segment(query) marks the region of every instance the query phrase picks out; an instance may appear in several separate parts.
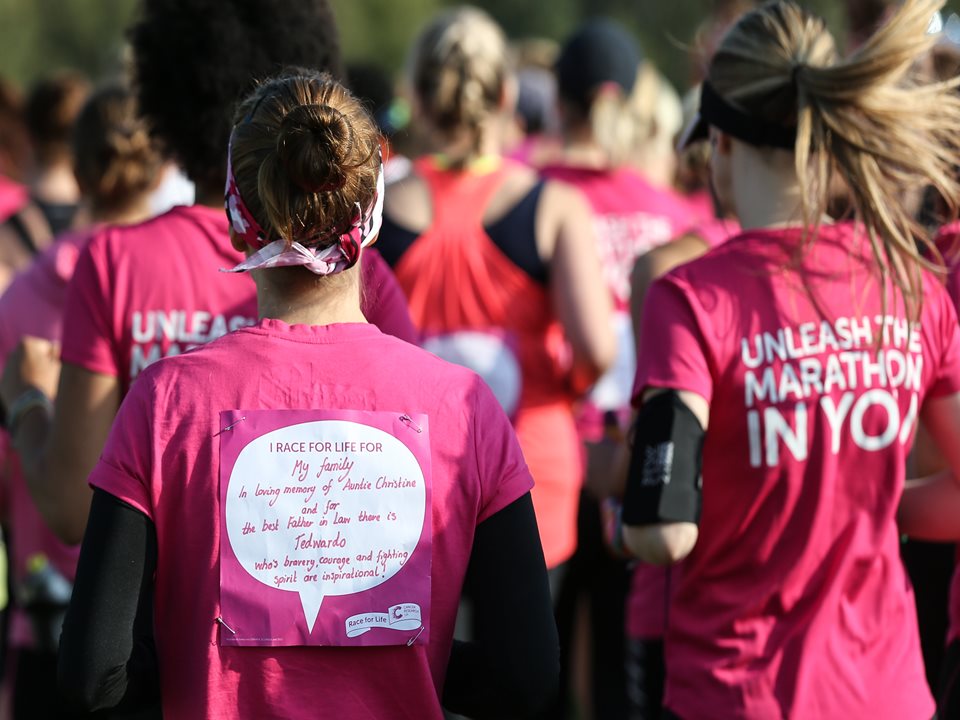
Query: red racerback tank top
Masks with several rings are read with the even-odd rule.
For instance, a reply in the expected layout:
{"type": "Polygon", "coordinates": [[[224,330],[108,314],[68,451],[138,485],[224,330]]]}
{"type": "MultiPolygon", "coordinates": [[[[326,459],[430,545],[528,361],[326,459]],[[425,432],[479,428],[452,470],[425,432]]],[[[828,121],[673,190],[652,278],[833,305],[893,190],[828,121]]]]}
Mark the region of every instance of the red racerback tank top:
{"type": "Polygon", "coordinates": [[[428,186],[434,214],[430,227],[409,247],[395,266],[396,276],[408,297],[411,317],[424,336],[424,347],[445,359],[472,368],[485,379],[514,423],[524,454],[536,483],[533,495],[548,567],[564,562],[574,551],[577,500],[580,486],[580,450],[572,413],[573,394],[570,388],[570,357],[560,325],[553,312],[548,289],[515,265],[491,239],[483,227],[484,211],[512,168],[507,163],[488,173],[439,169],[431,157],[416,161],[415,170],[428,186]]]}

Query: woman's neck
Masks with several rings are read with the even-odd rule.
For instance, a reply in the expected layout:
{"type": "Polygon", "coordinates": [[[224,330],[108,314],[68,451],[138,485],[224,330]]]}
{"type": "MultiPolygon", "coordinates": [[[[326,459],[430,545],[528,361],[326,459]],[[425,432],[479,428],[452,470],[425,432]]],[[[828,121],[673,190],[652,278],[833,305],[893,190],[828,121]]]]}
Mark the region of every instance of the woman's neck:
{"type": "Polygon", "coordinates": [[[600,170],[607,169],[610,164],[607,155],[594,140],[591,128],[585,127],[568,128],[565,134],[564,162],[570,165],[600,170]]]}
{"type": "Polygon", "coordinates": [[[436,153],[451,163],[462,166],[466,166],[484,158],[499,158],[503,151],[500,134],[494,126],[494,119],[491,118],[480,126],[478,139],[471,131],[463,130],[452,135],[435,147],[436,153]]]}
{"type": "Polygon", "coordinates": [[[734,195],[733,200],[741,227],[745,230],[749,229],[782,227],[797,224],[803,221],[801,206],[802,201],[792,153],[767,152],[741,145],[733,157],[734,195]]]}
{"type": "Polygon", "coordinates": [[[223,209],[224,205],[224,189],[222,185],[218,187],[203,187],[200,185],[196,185],[195,190],[195,204],[211,208],[223,209]]]}
{"type": "Polygon", "coordinates": [[[278,287],[281,283],[275,278],[271,280],[263,274],[277,271],[271,270],[254,271],[254,276],[257,286],[258,314],[261,319],[277,319],[287,324],[324,325],[339,323],[367,323],[360,307],[359,267],[355,267],[345,272],[353,273],[351,277],[320,279],[305,277],[289,286],[278,287]]]}
{"type": "Polygon", "coordinates": [[[92,223],[114,225],[130,225],[140,222],[149,218],[151,214],[149,195],[145,194],[119,208],[100,208],[85,202],[83,205],[92,223]]]}

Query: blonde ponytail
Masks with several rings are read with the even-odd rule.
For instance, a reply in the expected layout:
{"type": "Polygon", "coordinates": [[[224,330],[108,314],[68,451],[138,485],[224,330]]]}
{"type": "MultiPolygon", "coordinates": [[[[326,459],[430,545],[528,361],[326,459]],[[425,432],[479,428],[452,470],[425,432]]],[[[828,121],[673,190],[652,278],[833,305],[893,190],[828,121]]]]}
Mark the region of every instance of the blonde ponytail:
{"type": "Polygon", "coordinates": [[[921,301],[920,270],[938,267],[924,257],[924,248],[937,257],[929,236],[903,204],[903,189],[930,184],[947,200],[954,216],[960,189],[955,169],[960,165],[960,98],[954,92],[955,83],[923,84],[915,68],[916,61],[936,43],[936,37],[926,33],[931,17],[943,4],[943,0],[907,0],[878,32],[847,59],[839,59],[833,39],[821,19],[811,16],[791,0],[779,0],[748,13],[728,32],[710,66],[710,82],[722,96],[748,113],[769,122],[798,128],[795,150],[796,169],[802,192],[802,215],[807,227],[816,228],[827,206],[830,176],[838,172],[849,190],[856,218],[866,229],[886,289],[888,278],[902,294],[909,313],[917,315],[921,301]]]}
{"type": "Polygon", "coordinates": [[[439,133],[451,137],[466,131],[471,141],[471,151],[477,151],[480,145],[482,126],[499,105],[508,73],[508,55],[505,37],[501,29],[489,15],[475,7],[463,6],[440,14],[422,31],[414,46],[410,62],[411,85],[425,114],[439,133]]]}
{"type": "Polygon", "coordinates": [[[590,107],[589,120],[593,138],[606,155],[609,163],[615,166],[626,162],[637,143],[637,136],[640,129],[630,109],[630,97],[625,97],[619,87],[612,83],[599,89],[590,107]]]}

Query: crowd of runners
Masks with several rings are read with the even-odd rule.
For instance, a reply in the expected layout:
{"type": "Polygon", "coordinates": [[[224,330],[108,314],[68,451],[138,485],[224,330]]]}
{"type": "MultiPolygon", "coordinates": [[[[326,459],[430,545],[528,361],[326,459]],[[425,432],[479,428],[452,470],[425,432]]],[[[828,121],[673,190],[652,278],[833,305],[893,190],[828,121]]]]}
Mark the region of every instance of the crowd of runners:
{"type": "Polygon", "coordinates": [[[0,77],[0,522],[6,558],[0,643],[0,718],[241,718],[637,720],[920,720],[960,718],[960,569],[950,579],[960,520],[960,20],[936,0],[848,0],[842,37],[795,0],[721,2],[691,30],[691,82],[678,93],[625,27],[608,17],[589,18],[562,40],[508,39],[494,16],[472,5],[447,9],[425,22],[395,76],[375,56],[350,64],[327,0],[141,0],[123,70],[110,80],[57,71],[21,92],[0,77]]]}

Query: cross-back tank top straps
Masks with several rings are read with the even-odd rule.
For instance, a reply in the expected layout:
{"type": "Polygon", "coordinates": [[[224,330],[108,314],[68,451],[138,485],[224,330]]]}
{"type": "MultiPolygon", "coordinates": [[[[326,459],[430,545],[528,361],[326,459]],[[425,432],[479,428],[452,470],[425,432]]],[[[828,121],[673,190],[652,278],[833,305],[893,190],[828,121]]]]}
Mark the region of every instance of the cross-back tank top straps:
{"type": "Polygon", "coordinates": [[[492,199],[505,180],[509,166],[502,161],[490,172],[477,172],[467,171],[457,172],[441,169],[434,157],[426,156],[417,159],[414,164],[415,171],[427,185],[432,205],[432,226],[446,226],[451,223],[461,227],[471,227],[483,229],[484,214],[492,199]]]}
{"type": "Polygon", "coordinates": [[[494,243],[483,226],[484,211],[506,177],[508,169],[502,166],[491,173],[443,170],[429,160],[416,162],[417,172],[428,186],[433,207],[433,221],[396,264],[396,275],[407,295],[412,317],[421,330],[427,334],[496,327],[508,327],[522,331],[541,330],[548,322],[545,292],[494,243]]]}

